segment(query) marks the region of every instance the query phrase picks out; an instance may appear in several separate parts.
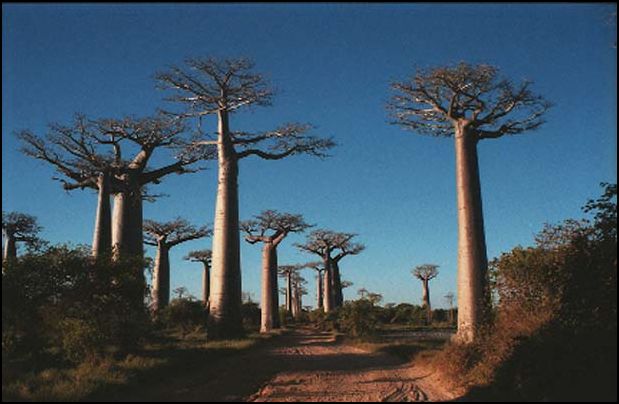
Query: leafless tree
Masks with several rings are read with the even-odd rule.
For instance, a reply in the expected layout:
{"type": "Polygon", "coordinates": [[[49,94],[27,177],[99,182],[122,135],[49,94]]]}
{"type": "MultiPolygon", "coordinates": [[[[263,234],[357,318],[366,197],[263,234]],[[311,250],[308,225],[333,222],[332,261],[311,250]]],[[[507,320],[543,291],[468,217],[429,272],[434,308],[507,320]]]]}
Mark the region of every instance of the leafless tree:
{"type": "Polygon", "coordinates": [[[429,286],[429,281],[437,276],[439,271],[438,270],[439,266],[432,264],[424,264],[415,267],[411,272],[418,279],[422,281],[423,289],[423,293],[422,297],[423,305],[426,309],[427,317],[427,321],[429,325],[432,320],[432,315],[430,299],[429,286]]]}
{"type": "Polygon", "coordinates": [[[6,213],[2,211],[2,229],[5,242],[3,258],[4,263],[17,258],[17,243],[22,242],[29,245],[33,245],[39,242],[38,233],[41,231],[42,227],[38,225],[36,217],[30,215],[17,212],[12,212],[6,213]]]}
{"type": "Polygon", "coordinates": [[[202,250],[197,250],[189,252],[187,256],[183,259],[195,262],[200,262],[203,264],[202,287],[202,301],[205,307],[208,307],[209,298],[210,290],[210,272],[212,255],[212,251],[208,249],[202,250]]]}
{"type": "Polygon", "coordinates": [[[324,297],[323,308],[326,313],[343,304],[343,298],[341,280],[339,268],[339,261],[347,255],[354,255],[358,254],[364,250],[365,246],[359,243],[353,243],[351,240],[357,235],[350,233],[339,233],[329,230],[319,229],[310,233],[304,244],[295,244],[295,246],[301,250],[318,255],[322,258],[324,269],[325,267],[323,284],[324,292],[324,297]]]}
{"type": "Polygon", "coordinates": [[[277,279],[278,272],[277,255],[277,247],[288,234],[301,232],[311,226],[304,221],[302,215],[282,213],[272,210],[266,210],[252,220],[240,222],[240,227],[246,234],[245,240],[252,245],[259,242],[263,243],[262,266],[261,324],[260,333],[269,333],[272,329],[280,327],[279,314],[279,301],[277,279]]]}
{"type": "Polygon", "coordinates": [[[459,233],[458,240],[458,299],[460,307],[458,314],[458,339],[465,343],[475,341],[478,328],[484,321],[487,303],[486,288],[487,260],[478,165],[477,144],[480,140],[499,138],[506,135],[516,135],[539,128],[544,122],[544,115],[551,104],[532,92],[530,80],[517,84],[499,76],[498,68],[487,65],[473,65],[461,63],[454,66],[418,70],[409,80],[391,83],[394,94],[388,106],[394,123],[415,132],[434,136],[455,138],[456,162],[456,177],[459,233]]]}
{"type": "Polygon", "coordinates": [[[172,247],[185,242],[209,236],[212,232],[209,228],[205,226],[198,228],[190,224],[184,219],[178,218],[172,221],[163,223],[150,220],[144,220],[145,244],[157,247],[157,251],[153,270],[152,291],[152,309],[154,313],[157,313],[169,303],[170,287],[170,274],[169,251],[172,247]]]}
{"type": "Polygon", "coordinates": [[[238,162],[245,157],[255,156],[268,160],[277,160],[293,155],[303,154],[324,157],[327,150],[335,145],[331,139],[307,135],[312,126],[305,124],[287,124],[276,130],[259,133],[236,132],[230,129],[230,114],[242,108],[270,105],[273,92],[262,76],[253,71],[254,64],[245,58],[219,60],[212,58],[186,60],[186,67],[174,67],[157,75],[159,86],[172,92],[169,100],[180,103],[186,107],[184,112],[175,115],[185,118],[194,117],[201,118],[208,115],[216,115],[218,123],[216,137],[204,139],[203,143],[218,145],[218,186],[214,230],[213,250],[212,287],[209,322],[214,337],[230,337],[242,333],[241,300],[240,250],[238,206],[238,162]]]}
{"type": "Polygon", "coordinates": [[[177,122],[163,117],[91,120],[83,115],[77,115],[70,125],[51,124],[46,136],[38,136],[28,130],[17,133],[23,145],[22,151],[27,155],[52,165],[61,176],[53,178],[60,181],[66,191],[89,188],[98,191],[98,201],[93,239],[93,256],[111,255],[112,245],[116,246],[116,252],[142,256],[142,201],[146,184],[159,183],[164,176],[173,173],[194,172],[188,166],[204,158],[209,158],[214,155],[208,152],[208,146],[194,146],[185,136],[183,126],[177,122]],[[156,169],[147,168],[147,162],[158,147],[178,149],[178,158],[175,163],[156,169]],[[122,143],[138,144],[140,149],[133,160],[123,160],[121,148],[122,143]],[[110,200],[110,195],[115,195],[114,218],[113,224],[110,200]]]}

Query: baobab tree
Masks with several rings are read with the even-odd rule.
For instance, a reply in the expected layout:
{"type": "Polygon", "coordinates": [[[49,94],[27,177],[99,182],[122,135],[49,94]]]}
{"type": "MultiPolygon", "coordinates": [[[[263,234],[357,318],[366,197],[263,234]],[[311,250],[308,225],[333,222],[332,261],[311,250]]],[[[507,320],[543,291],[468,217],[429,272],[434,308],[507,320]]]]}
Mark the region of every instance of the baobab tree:
{"type": "Polygon", "coordinates": [[[303,216],[296,214],[282,213],[272,210],[266,210],[252,220],[240,222],[240,228],[246,233],[245,240],[252,245],[259,242],[263,243],[262,262],[261,322],[260,333],[269,333],[272,329],[280,327],[279,314],[279,304],[277,279],[278,275],[277,252],[277,247],[288,234],[301,232],[311,226],[304,221],[303,216]]]}
{"type": "Polygon", "coordinates": [[[198,228],[190,224],[185,219],[177,218],[175,220],[163,223],[150,220],[144,220],[145,244],[157,247],[157,251],[153,269],[152,292],[152,311],[156,314],[169,303],[170,287],[170,274],[169,251],[172,247],[185,242],[205,237],[211,234],[211,230],[205,226],[198,228]]]}
{"type": "Polygon", "coordinates": [[[487,290],[487,258],[477,152],[477,145],[480,140],[499,138],[506,135],[516,135],[539,128],[544,122],[543,116],[551,104],[531,91],[531,81],[525,81],[517,85],[499,75],[498,68],[487,65],[473,65],[461,63],[452,67],[439,67],[427,70],[420,69],[408,81],[394,82],[391,86],[395,93],[388,106],[394,123],[414,132],[440,137],[454,137],[455,141],[458,224],[458,299],[459,303],[457,340],[466,343],[476,340],[480,325],[484,322],[488,303],[487,290]]]}
{"type": "Polygon", "coordinates": [[[307,289],[304,287],[307,283],[306,279],[301,275],[299,271],[295,271],[292,275],[292,283],[293,287],[292,300],[292,315],[294,319],[299,319],[301,315],[302,311],[302,300],[303,296],[307,294],[307,289]]]}
{"type": "Polygon", "coordinates": [[[339,268],[339,261],[346,256],[358,254],[364,250],[365,246],[359,243],[354,243],[350,240],[357,235],[350,233],[339,233],[329,230],[319,229],[310,233],[304,244],[294,244],[300,250],[315,254],[322,258],[325,270],[323,283],[324,295],[323,308],[325,312],[329,312],[335,308],[340,307],[343,303],[343,297],[340,273],[339,268]]]}
{"type": "Polygon", "coordinates": [[[188,59],[186,68],[174,67],[156,76],[160,86],[173,92],[169,100],[186,105],[185,111],[176,115],[183,118],[197,117],[201,123],[202,116],[216,115],[218,123],[216,138],[205,139],[203,143],[216,145],[218,150],[218,186],[215,213],[213,247],[212,288],[209,316],[209,325],[215,337],[231,337],[242,333],[239,220],[238,197],[238,164],[244,157],[255,156],[268,160],[276,160],[299,154],[306,154],[321,157],[335,144],[331,139],[307,135],[312,125],[294,123],[285,125],[275,130],[259,133],[236,132],[231,130],[229,120],[232,113],[250,106],[265,106],[270,104],[273,92],[261,75],[253,72],[253,63],[246,59],[188,59]]]}
{"type": "Polygon", "coordinates": [[[316,309],[322,309],[323,307],[324,294],[323,289],[323,279],[325,268],[322,262],[316,262],[310,262],[304,265],[308,268],[314,269],[316,272],[316,309]]]}
{"type": "Polygon", "coordinates": [[[297,264],[295,265],[279,265],[278,270],[279,276],[285,279],[286,286],[285,289],[285,309],[288,314],[292,314],[293,310],[293,281],[294,275],[304,266],[297,264]]]}
{"type": "Polygon", "coordinates": [[[196,250],[189,252],[187,256],[183,259],[195,262],[199,262],[203,264],[202,285],[202,301],[205,307],[208,307],[209,298],[210,290],[210,269],[211,265],[212,251],[208,249],[202,250],[196,250]]]}
{"type": "Polygon", "coordinates": [[[439,272],[438,270],[439,266],[432,264],[424,264],[415,267],[411,271],[414,277],[422,281],[423,289],[422,299],[423,305],[426,309],[426,316],[428,324],[430,324],[432,320],[432,315],[430,299],[429,285],[429,281],[433,279],[437,276],[439,272]]]}
{"type": "Polygon", "coordinates": [[[16,212],[5,213],[3,210],[2,215],[2,229],[5,242],[3,258],[3,264],[17,258],[17,243],[22,242],[28,245],[34,245],[39,241],[38,234],[42,228],[38,225],[36,217],[27,214],[16,212]]]}
{"type": "Polygon", "coordinates": [[[448,292],[444,297],[449,307],[449,320],[450,324],[453,324],[454,322],[453,307],[455,295],[451,292],[448,292]]]}
{"type": "Polygon", "coordinates": [[[17,134],[23,144],[22,153],[52,165],[61,176],[53,178],[60,181],[66,191],[89,188],[98,191],[98,200],[93,239],[93,257],[110,256],[113,244],[117,254],[142,256],[142,201],[145,197],[144,188],[149,183],[158,184],[163,177],[172,173],[182,174],[196,171],[188,167],[199,160],[213,157],[212,147],[194,145],[185,136],[184,126],[178,122],[164,117],[90,120],[83,115],[77,115],[70,125],[51,124],[46,136],[38,136],[29,131],[23,131],[17,134]],[[179,150],[177,162],[155,169],[147,168],[148,162],[157,148],[175,148],[179,150]],[[139,144],[139,150],[131,161],[122,159],[121,143],[139,144]],[[113,221],[110,200],[111,194],[115,198],[113,221]]]}

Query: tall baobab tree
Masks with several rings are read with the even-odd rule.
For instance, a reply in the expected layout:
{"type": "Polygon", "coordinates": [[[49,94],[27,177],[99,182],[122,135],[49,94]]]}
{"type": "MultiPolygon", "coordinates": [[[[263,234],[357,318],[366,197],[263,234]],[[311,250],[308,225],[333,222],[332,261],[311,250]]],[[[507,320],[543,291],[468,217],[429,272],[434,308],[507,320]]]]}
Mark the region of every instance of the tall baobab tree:
{"type": "Polygon", "coordinates": [[[2,211],[2,229],[5,242],[3,258],[4,263],[17,258],[17,242],[23,242],[29,245],[36,244],[39,240],[37,235],[42,229],[37,222],[36,217],[30,215],[17,212],[12,212],[6,213],[2,211]]]}
{"type": "Polygon", "coordinates": [[[366,248],[362,244],[350,242],[357,235],[350,233],[339,233],[329,230],[319,229],[310,233],[304,244],[295,244],[300,250],[315,254],[321,257],[323,261],[324,271],[324,278],[323,283],[324,295],[323,308],[325,312],[329,312],[335,308],[340,307],[343,303],[343,298],[341,280],[339,268],[339,261],[347,255],[354,255],[358,254],[366,248]]]}
{"type": "Polygon", "coordinates": [[[280,265],[278,268],[278,272],[280,277],[284,278],[286,283],[285,292],[286,297],[285,300],[285,309],[288,314],[292,314],[293,310],[293,281],[294,275],[304,266],[296,264],[298,265],[280,265]]]}
{"type": "Polygon", "coordinates": [[[184,104],[187,109],[178,116],[202,118],[207,115],[216,115],[218,123],[216,139],[206,139],[203,143],[218,145],[218,186],[215,213],[213,247],[212,289],[209,313],[209,325],[215,337],[229,337],[242,334],[240,255],[238,194],[238,162],[245,157],[255,156],[268,160],[278,160],[292,155],[305,154],[321,157],[326,156],[326,151],[334,145],[333,140],[307,135],[312,126],[305,124],[287,124],[278,129],[261,133],[236,132],[231,130],[229,120],[232,113],[249,106],[265,106],[270,104],[273,92],[261,75],[253,72],[253,63],[246,59],[222,59],[188,59],[186,68],[174,67],[156,76],[160,86],[173,92],[170,100],[184,104]]]}
{"type": "Polygon", "coordinates": [[[195,171],[187,167],[199,160],[211,157],[209,146],[194,146],[184,136],[184,127],[178,122],[162,117],[135,119],[137,118],[91,120],[82,115],[77,115],[70,125],[51,124],[47,136],[38,136],[29,131],[23,131],[17,134],[23,144],[22,152],[29,156],[43,161],[53,166],[61,176],[55,179],[61,181],[66,191],[89,188],[98,191],[98,201],[93,239],[93,253],[94,257],[110,255],[113,243],[118,253],[142,256],[142,202],[145,185],[159,183],[164,176],[173,173],[181,174],[195,171]],[[155,169],[148,168],[147,164],[156,149],[162,147],[180,149],[177,162],[155,169]],[[123,160],[121,146],[122,142],[140,145],[140,149],[131,161],[123,160]],[[113,225],[110,201],[110,195],[115,195],[114,218],[113,225]]]}
{"type": "Polygon", "coordinates": [[[449,307],[449,321],[450,325],[453,325],[454,321],[454,317],[453,308],[455,295],[451,292],[448,292],[444,297],[449,307]]]}
{"type": "Polygon", "coordinates": [[[324,292],[323,291],[323,279],[325,268],[322,262],[310,262],[306,264],[306,267],[316,270],[316,309],[323,309],[324,292]]]}
{"type": "Polygon", "coordinates": [[[304,287],[307,283],[306,279],[297,271],[293,273],[292,278],[293,291],[292,296],[292,315],[294,319],[299,319],[301,315],[302,311],[302,300],[303,296],[307,294],[307,289],[304,287]]]}
{"type": "Polygon", "coordinates": [[[544,122],[543,117],[551,104],[531,91],[531,81],[525,81],[517,85],[499,75],[498,68],[487,65],[473,65],[461,63],[452,67],[442,67],[426,70],[420,69],[408,81],[394,82],[391,86],[395,93],[388,106],[391,112],[393,123],[418,133],[441,137],[455,137],[458,226],[458,330],[457,339],[465,343],[475,341],[479,327],[483,323],[488,303],[487,292],[487,258],[477,151],[477,145],[480,140],[499,138],[506,135],[515,135],[539,128],[544,122]]]}
{"type": "Polygon", "coordinates": [[[252,245],[259,242],[263,243],[262,264],[261,322],[260,333],[269,333],[272,329],[280,327],[279,314],[279,289],[277,283],[278,270],[277,257],[277,247],[288,234],[292,233],[301,232],[311,226],[304,221],[302,215],[282,213],[272,210],[267,210],[258,215],[255,219],[241,222],[239,227],[246,233],[245,240],[252,245]]]}
{"type": "Polygon", "coordinates": [[[189,252],[187,256],[183,259],[195,262],[200,262],[203,264],[202,285],[202,301],[205,307],[208,307],[209,298],[210,290],[210,271],[211,265],[212,251],[208,249],[202,250],[197,250],[189,252]]]}
{"type": "Polygon", "coordinates": [[[185,242],[209,236],[212,231],[205,226],[198,228],[190,224],[184,219],[178,218],[172,221],[163,223],[148,220],[144,220],[145,244],[157,247],[157,251],[153,269],[152,292],[152,309],[155,314],[169,304],[170,290],[170,274],[169,251],[172,247],[185,242]]]}
{"type": "Polygon", "coordinates": [[[411,272],[417,279],[421,280],[423,287],[423,293],[422,297],[423,305],[426,309],[427,321],[429,325],[432,319],[432,315],[430,299],[429,285],[429,281],[435,278],[438,274],[438,270],[439,266],[432,264],[425,264],[414,267],[411,272]]]}

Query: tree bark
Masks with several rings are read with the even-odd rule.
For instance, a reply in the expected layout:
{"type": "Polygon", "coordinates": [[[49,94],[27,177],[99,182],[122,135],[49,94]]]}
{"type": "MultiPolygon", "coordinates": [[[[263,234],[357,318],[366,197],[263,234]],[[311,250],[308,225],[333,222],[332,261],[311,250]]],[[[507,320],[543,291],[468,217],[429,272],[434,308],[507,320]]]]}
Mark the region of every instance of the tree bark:
{"type": "Polygon", "coordinates": [[[159,313],[160,310],[167,306],[169,302],[170,284],[169,247],[163,242],[158,243],[156,256],[154,265],[153,274],[152,305],[152,309],[155,314],[159,313]]]}
{"type": "Polygon", "coordinates": [[[333,300],[333,304],[335,308],[343,306],[343,293],[341,285],[341,279],[338,262],[336,259],[331,260],[332,276],[332,284],[333,300]]]}
{"type": "Polygon", "coordinates": [[[423,281],[422,279],[423,289],[423,295],[422,293],[423,305],[426,310],[426,319],[428,324],[430,324],[432,320],[432,314],[430,301],[429,286],[429,280],[425,279],[423,281]]]}
{"type": "Polygon", "coordinates": [[[287,273],[286,280],[287,284],[286,289],[286,311],[290,314],[292,314],[292,300],[293,302],[292,295],[292,275],[291,273],[287,273]]]}
{"type": "Polygon", "coordinates": [[[137,186],[126,191],[119,193],[114,196],[114,207],[112,225],[112,242],[114,249],[114,258],[117,259],[122,256],[143,258],[143,220],[141,187],[137,186]]]}
{"type": "Polygon", "coordinates": [[[229,133],[227,111],[220,111],[218,115],[219,121],[218,148],[218,186],[214,226],[212,268],[211,273],[211,290],[209,316],[209,336],[215,338],[227,338],[242,335],[241,298],[240,247],[237,174],[238,172],[238,162],[229,133]]]}
{"type": "Polygon", "coordinates": [[[17,255],[16,240],[13,234],[7,234],[9,233],[5,234],[5,246],[4,251],[3,262],[7,262],[10,260],[16,259],[17,255]]]}
{"type": "Polygon", "coordinates": [[[323,307],[323,286],[321,273],[319,270],[317,273],[316,280],[316,284],[317,296],[316,294],[317,300],[317,309],[322,309],[323,307]]]}
{"type": "Polygon", "coordinates": [[[263,243],[262,272],[261,310],[261,322],[260,333],[267,333],[273,330],[277,325],[275,321],[275,315],[277,312],[277,303],[274,299],[273,289],[277,290],[277,279],[273,272],[273,268],[277,268],[277,257],[276,246],[270,242],[263,243]]]}
{"type": "Polygon", "coordinates": [[[325,265],[323,285],[323,308],[325,313],[328,313],[332,311],[334,307],[333,302],[332,282],[331,279],[330,259],[325,259],[325,265]]]}
{"type": "Polygon", "coordinates": [[[97,181],[98,191],[98,201],[93,239],[92,252],[94,258],[105,256],[109,257],[111,253],[112,241],[112,222],[110,200],[110,179],[108,173],[104,173],[98,177],[97,181]]]}
{"type": "Polygon", "coordinates": [[[486,288],[487,260],[479,173],[477,151],[477,138],[475,133],[464,125],[457,125],[455,137],[457,197],[458,219],[458,330],[456,339],[464,343],[469,343],[475,341],[486,312],[486,288]]]}
{"type": "Polygon", "coordinates": [[[210,291],[210,267],[208,263],[204,262],[203,264],[204,266],[202,278],[202,300],[205,307],[209,307],[208,306],[210,291]]]}

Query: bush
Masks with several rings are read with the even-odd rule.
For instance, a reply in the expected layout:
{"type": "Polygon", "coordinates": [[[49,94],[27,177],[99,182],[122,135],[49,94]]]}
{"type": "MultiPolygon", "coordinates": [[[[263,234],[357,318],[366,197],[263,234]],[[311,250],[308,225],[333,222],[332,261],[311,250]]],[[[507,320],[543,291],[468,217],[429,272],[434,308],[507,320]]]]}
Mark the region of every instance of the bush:
{"type": "Polygon", "coordinates": [[[190,332],[198,330],[204,330],[207,322],[208,314],[204,306],[203,302],[187,298],[178,298],[172,300],[169,305],[162,309],[159,314],[158,321],[166,328],[178,330],[184,335],[190,332]]]}
{"type": "Polygon", "coordinates": [[[242,304],[241,309],[242,320],[243,322],[243,328],[251,330],[255,330],[259,329],[260,325],[261,317],[261,311],[259,305],[256,303],[251,301],[247,301],[242,304]]]}
{"type": "Polygon", "coordinates": [[[121,351],[131,350],[147,332],[149,321],[144,303],[145,287],[142,261],[124,260],[112,263],[103,260],[96,262],[91,258],[89,250],[83,247],[71,248],[62,245],[49,247],[42,251],[25,255],[3,267],[2,289],[3,293],[2,321],[3,331],[3,354],[9,355],[33,354],[51,349],[60,350],[68,360],[74,361],[103,352],[105,347],[112,345],[121,351]]]}
{"type": "Polygon", "coordinates": [[[340,309],[337,315],[337,326],[339,330],[354,338],[367,338],[375,335],[377,331],[378,322],[374,306],[369,300],[363,299],[345,303],[340,309]]]}

